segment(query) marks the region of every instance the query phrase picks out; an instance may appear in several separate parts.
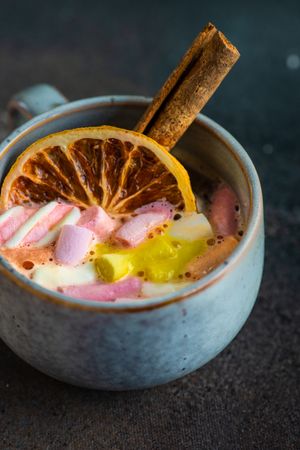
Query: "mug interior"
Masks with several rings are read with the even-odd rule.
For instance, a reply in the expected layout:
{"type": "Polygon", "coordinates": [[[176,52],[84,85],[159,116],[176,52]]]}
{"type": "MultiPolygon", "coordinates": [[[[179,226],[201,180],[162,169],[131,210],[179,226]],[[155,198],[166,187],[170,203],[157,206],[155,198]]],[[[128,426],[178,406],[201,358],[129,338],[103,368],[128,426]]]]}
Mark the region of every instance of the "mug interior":
{"type": "MultiPolygon", "coordinates": [[[[200,169],[203,164],[212,169],[231,185],[239,197],[242,213],[245,223],[246,232],[241,242],[228,260],[228,264],[241,250],[248,240],[258,218],[258,210],[261,202],[259,181],[254,167],[245,151],[233,137],[221,127],[210,119],[200,114],[182,138],[172,153],[179,159],[190,173],[194,191],[197,196],[197,181],[201,175],[200,169]]],[[[150,100],[142,97],[103,97],[88,99],[70,103],[35,118],[13,132],[4,142],[0,148],[0,187],[9,169],[19,155],[31,144],[37,140],[50,134],[72,128],[92,126],[111,125],[132,129],[138,121],[150,100]]],[[[191,285],[193,290],[222,269],[218,268],[201,280],[191,285]]],[[[171,297],[175,294],[171,294],[160,298],[171,297]]],[[[60,294],[52,293],[59,298],[60,294]]],[[[192,290],[189,286],[185,291],[192,290]]]]}

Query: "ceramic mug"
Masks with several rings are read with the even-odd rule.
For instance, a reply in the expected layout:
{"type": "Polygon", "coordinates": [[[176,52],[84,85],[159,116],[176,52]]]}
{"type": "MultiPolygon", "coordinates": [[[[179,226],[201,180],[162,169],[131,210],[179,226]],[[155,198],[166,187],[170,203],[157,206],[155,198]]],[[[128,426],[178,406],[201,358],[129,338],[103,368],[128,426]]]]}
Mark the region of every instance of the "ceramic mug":
{"type": "MultiPolygon", "coordinates": [[[[235,190],[239,197],[243,214],[247,223],[245,234],[233,253],[217,268],[202,279],[173,294],[141,301],[133,300],[127,303],[101,303],[76,300],[47,290],[27,279],[13,269],[4,259],[0,258],[0,337],[17,355],[37,369],[59,380],[79,386],[107,390],[125,390],[146,388],[168,382],[194,371],[212,359],[228,345],[244,324],[256,299],[262,275],[264,254],[263,204],[260,184],[255,168],[242,146],[222,127],[203,115],[199,115],[181,140],[174,153],[183,163],[197,182],[197,169],[204,163],[215,169],[235,190]]],[[[146,98],[130,96],[97,97],[68,103],[59,92],[47,85],[39,85],[22,92],[10,102],[9,109],[11,118],[18,121],[22,116],[28,119],[38,113],[38,115],[19,127],[5,139],[0,148],[0,185],[11,164],[22,151],[33,142],[51,133],[77,127],[110,124],[130,129],[134,126],[150,101],[146,98]]]]}

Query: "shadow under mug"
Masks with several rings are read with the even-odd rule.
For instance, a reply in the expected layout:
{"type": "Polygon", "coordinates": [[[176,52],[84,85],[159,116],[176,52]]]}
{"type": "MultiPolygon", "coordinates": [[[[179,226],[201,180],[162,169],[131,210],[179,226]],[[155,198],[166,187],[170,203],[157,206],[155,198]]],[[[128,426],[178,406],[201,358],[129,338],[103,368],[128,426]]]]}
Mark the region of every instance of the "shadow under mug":
{"type": "MultiPolygon", "coordinates": [[[[236,336],[248,317],[257,296],[263,269],[264,247],[263,204],[259,179],[250,158],[242,147],[227,131],[210,119],[200,114],[178,144],[173,154],[178,157],[190,173],[196,195],[200,171],[203,164],[218,172],[236,191],[247,226],[242,240],[230,256],[216,269],[202,279],[175,293],[165,296],[141,301],[133,300],[127,303],[97,303],[67,298],[60,294],[48,291],[20,275],[0,256],[0,337],[18,355],[37,369],[59,380],[84,387],[108,390],[141,389],[169,382],[197,369],[217,355],[236,336]]],[[[38,85],[17,94],[8,105],[11,124],[17,124],[17,129],[6,138],[0,147],[0,185],[12,163],[29,144],[49,134],[71,128],[108,124],[130,129],[136,124],[151,99],[133,96],[111,96],[90,98],[69,103],[57,90],[47,85],[38,85]],[[24,118],[30,121],[21,125],[24,118]]]]}

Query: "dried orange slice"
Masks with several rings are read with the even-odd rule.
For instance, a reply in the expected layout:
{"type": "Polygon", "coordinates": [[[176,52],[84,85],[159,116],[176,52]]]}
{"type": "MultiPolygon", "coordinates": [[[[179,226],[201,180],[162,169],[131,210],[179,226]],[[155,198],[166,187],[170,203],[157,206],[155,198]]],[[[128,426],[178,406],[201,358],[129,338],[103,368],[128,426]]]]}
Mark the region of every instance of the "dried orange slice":
{"type": "Polygon", "coordinates": [[[177,208],[187,211],[192,211],[196,209],[194,196],[192,191],[188,174],[182,165],[163,147],[153,140],[140,133],[108,126],[101,126],[69,130],[50,135],[32,144],[18,158],[5,179],[2,189],[0,206],[6,209],[14,205],[33,203],[43,203],[55,200],[61,200],[83,207],[90,205],[100,205],[107,211],[113,213],[128,213],[145,204],[161,199],[166,199],[177,208]]]}

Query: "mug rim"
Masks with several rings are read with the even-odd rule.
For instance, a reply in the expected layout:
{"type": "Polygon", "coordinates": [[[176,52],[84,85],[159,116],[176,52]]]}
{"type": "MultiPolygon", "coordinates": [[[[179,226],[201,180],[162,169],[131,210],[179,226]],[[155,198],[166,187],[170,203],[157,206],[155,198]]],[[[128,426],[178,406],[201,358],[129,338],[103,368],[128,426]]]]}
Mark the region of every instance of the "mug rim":
{"type": "MultiPolygon", "coordinates": [[[[226,130],[213,120],[202,114],[198,114],[194,122],[205,128],[225,145],[227,149],[237,162],[247,182],[250,196],[250,212],[247,227],[242,239],[228,258],[215,269],[201,279],[192,283],[188,286],[168,295],[146,299],[139,301],[135,300],[123,302],[97,302],[77,299],[46,289],[30,280],[13,268],[6,259],[0,255],[0,273],[10,279],[22,288],[41,299],[46,300],[61,306],[82,310],[91,310],[102,313],[114,313],[139,312],[156,309],[185,300],[207,289],[222,279],[243,257],[250,247],[252,242],[256,239],[263,216],[263,204],[261,186],[255,167],[246,151],[238,141],[226,130]]],[[[70,102],[35,117],[19,127],[5,138],[0,147],[0,162],[3,157],[20,139],[34,130],[62,117],[85,110],[102,106],[117,105],[138,105],[147,106],[152,98],[141,96],[119,95],[93,97],[70,102]]]]}

